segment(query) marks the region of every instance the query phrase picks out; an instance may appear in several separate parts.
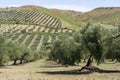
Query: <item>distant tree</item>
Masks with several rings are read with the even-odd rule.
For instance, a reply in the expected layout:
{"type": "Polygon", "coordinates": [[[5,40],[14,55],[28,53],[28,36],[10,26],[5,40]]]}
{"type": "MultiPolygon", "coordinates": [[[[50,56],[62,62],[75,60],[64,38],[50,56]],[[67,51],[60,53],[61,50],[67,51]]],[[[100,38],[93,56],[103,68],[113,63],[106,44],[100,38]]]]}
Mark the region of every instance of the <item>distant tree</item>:
{"type": "Polygon", "coordinates": [[[25,49],[23,54],[21,58],[21,63],[22,65],[24,59],[24,62],[30,62],[34,60],[35,58],[34,54],[36,54],[34,52],[29,49],[25,49]]]}
{"type": "Polygon", "coordinates": [[[118,25],[117,31],[116,29],[117,33],[116,36],[113,38],[119,38],[120,36],[120,22],[118,25]]]}
{"type": "Polygon", "coordinates": [[[41,52],[36,52],[29,49],[24,46],[23,46],[19,43],[18,42],[8,41],[7,44],[7,49],[9,53],[8,54],[9,56],[11,61],[14,61],[13,65],[17,65],[17,61],[19,60],[19,64],[27,63],[33,61],[37,60],[38,58],[39,60],[42,54],[39,53],[41,52]]]}
{"type": "Polygon", "coordinates": [[[13,65],[14,65],[18,64],[16,63],[18,59],[19,60],[20,60],[24,52],[24,48],[18,43],[17,42],[9,41],[7,45],[9,54],[11,60],[14,61],[13,65]]]}
{"type": "Polygon", "coordinates": [[[111,35],[109,37],[107,44],[109,46],[107,50],[106,58],[109,59],[115,60],[119,62],[120,62],[120,25],[118,25],[118,28],[114,29],[111,30],[111,35]]]}
{"type": "Polygon", "coordinates": [[[6,41],[4,37],[0,35],[0,66],[1,66],[5,65],[3,64],[9,61],[8,51],[7,50],[6,41]]]}
{"type": "Polygon", "coordinates": [[[118,62],[120,62],[120,38],[116,38],[116,39],[110,42],[107,52],[106,57],[107,59],[111,59],[112,61],[115,60],[118,62]]]}

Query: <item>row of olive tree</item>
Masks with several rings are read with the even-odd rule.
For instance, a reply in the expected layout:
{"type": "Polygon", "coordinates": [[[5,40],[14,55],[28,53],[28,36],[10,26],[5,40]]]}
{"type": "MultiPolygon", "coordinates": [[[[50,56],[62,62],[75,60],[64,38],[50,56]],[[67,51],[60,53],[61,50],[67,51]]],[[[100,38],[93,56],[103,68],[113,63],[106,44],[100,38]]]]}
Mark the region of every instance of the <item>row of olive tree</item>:
{"type": "Polygon", "coordinates": [[[37,60],[37,59],[41,58],[42,54],[40,54],[40,51],[36,52],[34,51],[30,51],[32,50],[28,49],[17,42],[9,41],[8,41],[2,36],[0,36],[0,65],[4,65],[4,63],[6,63],[10,61],[14,61],[13,64],[14,65],[16,65],[18,60],[19,60],[19,64],[25,63],[37,60]]]}
{"type": "Polygon", "coordinates": [[[108,47],[106,57],[108,59],[117,60],[115,61],[120,62],[120,25],[117,26],[119,27],[114,30],[111,30],[111,32],[107,43],[108,47]]]}
{"type": "Polygon", "coordinates": [[[58,36],[58,39],[54,40],[51,47],[51,52],[49,56],[50,59],[57,61],[62,64],[65,65],[73,65],[78,64],[81,60],[82,59],[86,60],[84,59],[88,58],[86,65],[81,69],[89,68],[93,68],[97,69],[96,67],[92,66],[93,59],[97,64],[99,64],[105,60],[106,58],[113,59],[117,59],[119,62],[120,56],[120,43],[119,28],[113,29],[106,28],[106,27],[101,24],[97,23],[97,24],[90,22],[88,24],[84,25],[82,29],[75,32],[71,34],[63,34],[58,36]]]}

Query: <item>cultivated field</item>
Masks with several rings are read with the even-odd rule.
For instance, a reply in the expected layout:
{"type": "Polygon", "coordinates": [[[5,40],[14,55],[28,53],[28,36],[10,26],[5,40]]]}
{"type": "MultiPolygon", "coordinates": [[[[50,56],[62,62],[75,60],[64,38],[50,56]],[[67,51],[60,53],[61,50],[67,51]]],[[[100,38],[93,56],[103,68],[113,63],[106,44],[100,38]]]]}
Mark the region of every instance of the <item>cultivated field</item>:
{"type": "Polygon", "coordinates": [[[53,40],[57,38],[56,37],[59,33],[72,32],[72,30],[59,27],[53,28],[54,27],[50,28],[52,27],[47,27],[32,25],[22,25],[18,24],[20,25],[14,24],[15,25],[11,24],[7,25],[8,24],[1,24],[0,27],[0,34],[4,34],[7,39],[15,41],[20,43],[28,48],[32,49],[33,50],[40,50],[40,49],[45,47],[43,46],[47,43],[49,43],[53,40]]]}
{"type": "MultiPolygon", "coordinates": [[[[43,59],[44,60],[35,61],[37,62],[32,62],[27,64],[16,66],[7,66],[3,68],[0,68],[0,80],[120,80],[120,72],[116,72],[112,71],[108,73],[102,73],[92,72],[94,73],[86,72],[80,72],[75,70],[77,70],[85,64],[83,63],[78,66],[75,66],[65,67],[61,65],[59,65],[56,63],[51,61],[47,61],[43,59]]],[[[109,64],[101,64],[99,67],[103,69],[110,70],[108,69],[113,70],[120,70],[120,63],[111,64],[113,63],[109,64]]]]}
{"type": "Polygon", "coordinates": [[[43,14],[39,12],[31,11],[27,10],[29,11],[25,10],[3,10],[5,11],[0,11],[0,19],[2,20],[4,20],[8,21],[6,20],[11,21],[19,21],[20,22],[21,21],[27,23],[35,24],[45,26],[57,27],[61,27],[61,25],[62,25],[60,20],[54,17],[44,14],[43,14]]]}
{"type": "MultiPolygon", "coordinates": [[[[86,13],[81,13],[72,11],[53,10],[49,10],[42,8],[35,10],[37,7],[32,9],[30,6],[25,6],[29,8],[28,9],[16,8],[17,9],[12,8],[8,9],[1,9],[0,12],[0,35],[4,36],[5,38],[3,41],[1,38],[1,44],[3,48],[0,47],[0,62],[1,60],[0,67],[0,80],[120,80],[120,63],[106,63],[99,65],[100,66],[94,65],[101,69],[102,70],[98,72],[83,70],[85,71],[78,71],[87,63],[82,63],[78,66],[70,66],[66,67],[62,65],[52,61],[41,58],[40,60],[37,60],[36,57],[40,57],[34,53],[31,57],[29,50],[27,56],[27,58],[33,58],[33,55],[37,61],[32,60],[34,59],[29,60],[29,63],[26,63],[18,65],[12,65],[13,61],[17,60],[16,59],[21,60],[22,58],[26,58],[26,55],[27,52],[23,53],[21,52],[20,56],[16,56],[15,59],[10,58],[13,57],[17,52],[19,52],[14,49],[8,50],[11,46],[7,48],[2,45],[2,42],[6,43],[5,45],[6,47],[7,41],[13,41],[18,42],[23,46],[24,46],[32,51],[33,51],[33,53],[41,51],[41,55],[42,55],[42,50],[47,50],[47,49],[46,45],[50,44],[53,41],[58,38],[59,35],[65,33],[71,33],[76,31],[72,29],[79,29],[90,19],[91,19],[96,22],[99,22],[106,25],[110,24],[109,28],[113,29],[117,24],[115,22],[117,17],[118,18],[120,18],[120,9],[118,8],[104,8],[96,9],[86,13]],[[2,63],[3,63],[5,63],[5,67],[1,67],[2,63]],[[114,15],[115,18],[110,17],[114,15]],[[4,58],[5,59],[7,60],[4,62],[4,58]],[[11,53],[15,53],[15,54],[11,54],[11,53]],[[15,50],[16,52],[13,51],[15,50]],[[2,60],[3,57],[3,62],[2,60]]],[[[55,51],[61,50],[64,56],[64,52],[66,57],[65,57],[66,61],[68,60],[72,60],[73,57],[69,54],[77,52],[78,54],[78,47],[82,48],[81,44],[87,40],[88,40],[88,43],[94,43],[93,47],[89,50],[98,51],[98,50],[94,50],[94,46],[97,49],[101,49],[101,44],[100,48],[96,47],[95,44],[98,45],[98,43],[102,38],[98,36],[98,41],[95,40],[97,39],[95,30],[98,31],[98,34],[101,34],[99,30],[100,29],[93,25],[94,29],[90,28],[91,32],[89,31],[89,27],[87,32],[83,32],[85,33],[86,39],[84,39],[84,35],[80,33],[83,31],[79,32],[77,37],[77,33],[72,39],[71,36],[72,34],[67,37],[64,41],[64,37],[59,44],[62,44],[59,46],[58,44],[57,47],[58,49],[55,51]],[[87,37],[86,34],[88,34],[93,37],[87,37]],[[81,38],[75,41],[74,37],[77,38],[81,38]],[[80,45],[76,45],[77,42],[78,44],[80,40],[80,45]],[[71,42],[76,44],[68,46],[72,43],[71,42]],[[64,46],[64,43],[67,43],[67,47],[66,44],[64,46]],[[62,47],[66,46],[64,47],[66,48],[61,48],[61,45],[62,47]],[[66,53],[70,53],[68,54],[66,56],[66,53]],[[67,56],[68,58],[67,60],[66,58],[67,56]],[[70,49],[68,48],[71,47],[70,49]],[[66,50],[63,49],[68,49],[66,50]]],[[[112,46],[110,46],[114,48],[108,48],[114,50],[119,51],[119,39],[115,39],[117,40],[110,44],[112,44],[118,47],[118,49],[116,49],[112,46]]],[[[97,59],[94,55],[95,54],[91,55],[97,59]]],[[[23,60],[27,62],[27,61],[28,60],[24,59],[23,60]]],[[[51,48],[51,45],[47,46],[51,48]]],[[[78,55],[74,57],[77,58],[78,55]]],[[[87,56],[85,53],[85,57],[87,56]]],[[[58,57],[57,58],[59,61],[58,57]]],[[[118,59],[120,58],[115,58],[118,59]]]]}

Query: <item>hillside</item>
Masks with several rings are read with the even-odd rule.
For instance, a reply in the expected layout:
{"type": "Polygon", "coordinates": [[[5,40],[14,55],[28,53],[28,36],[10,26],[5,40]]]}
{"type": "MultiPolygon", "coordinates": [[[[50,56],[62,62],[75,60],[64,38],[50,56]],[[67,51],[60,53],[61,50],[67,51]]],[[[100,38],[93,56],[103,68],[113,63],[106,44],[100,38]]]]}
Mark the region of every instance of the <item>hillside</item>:
{"type": "Polygon", "coordinates": [[[19,7],[19,9],[30,10],[40,11],[41,12],[55,17],[59,19],[60,19],[60,20],[62,23],[64,27],[73,28],[71,29],[76,29],[84,22],[88,21],[90,19],[94,21],[95,22],[101,22],[107,24],[111,24],[109,25],[113,24],[111,25],[115,24],[116,21],[120,19],[120,7],[100,7],[92,10],[88,12],[83,12],[85,13],[75,11],[67,10],[51,9],[44,8],[42,7],[34,6],[28,5],[30,6],[25,6],[19,7]]]}
{"type": "Polygon", "coordinates": [[[120,20],[120,7],[100,7],[102,8],[97,8],[91,11],[84,13],[82,13],[82,14],[77,17],[79,17],[78,20],[84,22],[85,22],[90,19],[91,19],[95,22],[100,22],[104,23],[111,24],[117,21],[118,20],[120,20]]]}
{"type": "Polygon", "coordinates": [[[60,20],[52,16],[49,16],[49,15],[34,11],[24,10],[2,10],[4,11],[0,11],[0,19],[4,21],[8,21],[15,22],[17,24],[21,23],[25,23],[37,25],[41,25],[47,27],[61,27],[62,25],[60,20]]]}
{"type": "Polygon", "coordinates": [[[45,14],[47,14],[55,17],[59,19],[60,19],[61,23],[62,21],[63,27],[74,28],[72,29],[77,28],[78,28],[78,27],[80,24],[80,22],[76,21],[77,14],[78,15],[82,12],[78,12],[69,10],[65,10],[53,9],[49,9],[37,6],[29,5],[27,6],[23,6],[16,9],[25,10],[32,10],[44,13],[45,14]]]}
{"type": "Polygon", "coordinates": [[[25,6],[24,7],[12,8],[0,9],[0,34],[5,35],[5,37],[9,40],[13,40],[20,43],[28,48],[32,49],[33,50],[37,51],[41,49],[45,49],[45,45],[49,43],[53,40],[56,39],[56,36],[63,33],[67,33],[72,32],[72,30],[65,27],[62,23],[60,19],[53,16],[49,14],[44,12],[46,10],[48,9],[38,7],[40,8],[34,7],[29,8],[25,6]],[[43,11],[39,11],[43,9],[44,10],[44,11],[43,11]]]}
{"type": "MultiPolygon", "coordinates": [[[[88,21],[90,19],[91,19],[95,22],[100,22],[109,24],[113,24],[118,20],[120,19],[120,8],[118,7],[103,7],[97,8],[88,12],[83,13],[75,11],[67,10],[51,9],[49,9],[37,6],[29,5],[25,6],[17,7],[13,7],[15,8],[0,9],[0,13],[2,11],[10,10],[8,11],[20,11],[20,14],[22,14],[22,12],[26,12],[26,14],[29,10],[30,11],[29,13],[33,14],[32,12],[36,13],[36,14],[38,13],[50,16],[51,17],[58,19],[58,21],[60,21],[59,25],[60,23],[62,27],[65,27],[73,29],[78,29],[81,24],[82,26],[82,23],[88,21]]],[[[35,23],[36,25],[36,22],[32,22],[32,24],[35,23]]],[[[26,15],[28,15],[27,13],[26,15]]],[[[28,18],[27,20],[29,20],[28,18]]],[[[50,26],[49,24],[48,26],[50,26]]]]}
{"type": "Polygon", "coordinates": [[[63,33],[67,32],[71,32],[73,31],[69,29],[59,28],[47,27],[35,25],[24,25],[18,24],[20,25],[16,24],[1,24],[0,27],[0,36],[2,33],[5,37],[6,38],[9,40],[13,40],[20,43],[28,48],[32,49],[33,50],[37,51],[41,49],[45,49],[45,45],[51,43],[52,41],[52,40],[56,39],[56,36],[63,33]]]}
{"type": "MultiPolygon", "coordinates": [[[[78,27],[80,24],[81,23],[76,21],[76,16],[79,15],[80,12],[71,11],[67,10],[61,10],[53,9],[49,9],[41,7],[30,5],[26,6],[25,6],[14,8],[6,8],[8,9],[7,10],[22,11],[28,11],[40,13],[48,15],[58,19],[61,21],[63,27],[66,27],[74,29],[74,28],[78,28],[78,27]]],[[[2,10],[6,10],[7,9],[2,9],[2,10]]]]}

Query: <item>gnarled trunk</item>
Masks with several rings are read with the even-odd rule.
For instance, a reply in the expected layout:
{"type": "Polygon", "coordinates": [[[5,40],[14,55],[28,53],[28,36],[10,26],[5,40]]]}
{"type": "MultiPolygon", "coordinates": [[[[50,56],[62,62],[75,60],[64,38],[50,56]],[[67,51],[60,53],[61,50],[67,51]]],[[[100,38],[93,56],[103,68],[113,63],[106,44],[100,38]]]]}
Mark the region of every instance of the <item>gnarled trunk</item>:
{"type": "Polygon", "coordinates": [[[92,66],[92,64],[93,60],[92,55],[90,55],[86,65],[84,66],[90,67],[88,66],[92,66]]]}
{"type": "Polygon", "coordinates": [[[93,57],[94,56],[90,55],[87,61],[87,64],[80,69],[80,71],[84,70],[95,71],[100,71],[100,69],[94,66],[93,66],[92,62],[93,64],[93,57]]]}
{"type": "Polygon", "coordinates": [[[13,66],[14,65],[16,65],[16,61],[18,60],[14,60],[13,66]]]}
{"type": "Polygon", "coordinates": [[[22,64],[23,63],[23,59],[20,59],[20,63],[18,64],[22,64]]]}

